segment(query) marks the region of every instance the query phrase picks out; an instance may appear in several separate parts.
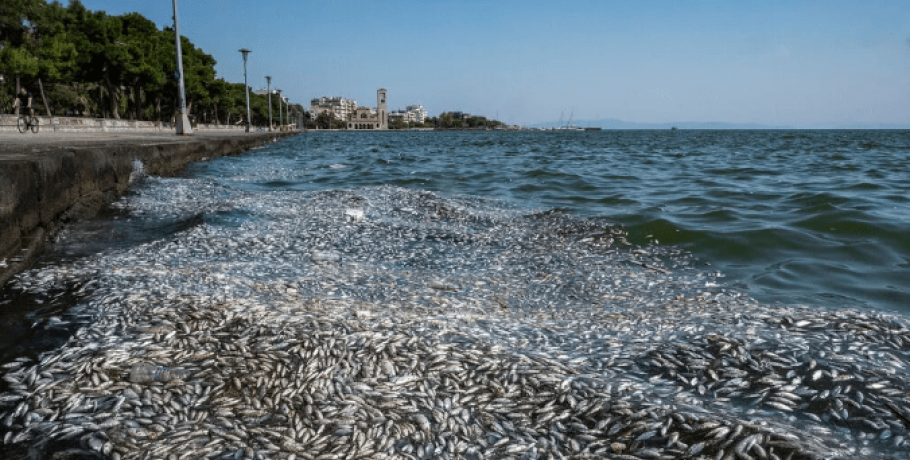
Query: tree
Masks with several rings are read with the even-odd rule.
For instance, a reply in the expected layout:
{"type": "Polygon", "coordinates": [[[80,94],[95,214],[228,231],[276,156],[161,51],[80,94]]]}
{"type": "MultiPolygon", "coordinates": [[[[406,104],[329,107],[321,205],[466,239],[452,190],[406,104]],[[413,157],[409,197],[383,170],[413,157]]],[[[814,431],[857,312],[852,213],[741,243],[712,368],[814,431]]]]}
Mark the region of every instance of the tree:
{"type": "Polygon", "coordinates": [[[32,88],[37,81],[41,97],[40,99],[49,115],[51,111],[46,101],[42,80],[57,79],[74,68],[75,46],[67,41],[61,18],[66,12],[58,3],[49,5],[39,0],[6,0],[0,4],[0,73],[15,77],[16,87],[23,83],[32,88]]]}
{"type": "MultiPolygon", "coordinates": [[[[54,103],[45,104],[48,111],[67,113],[71,111],[85,115],[92,113],[118,118],[124,116],[140,119],[170,120],[176,108],[177,87],[174,34],[172,29],[159,30],[153,22],[137,13],[114,16],[88,10],[79,0],[71,0],[66,7],[57,2],[48,4],[46,0],[0,0],[0,74],[7,76],[0,97],[13,93],[12,84],[21,82],[29,88],[39,87],[43,98],[45,86],[54,103]]],[[[197,47],[186,37],[180,37],[182,52],[187,109],[202,114],[201,119],[230,122],[245,115],[244,85],[231,83],[216,78],[214,58],[197,47]]],[[[257,123],[265,123],[267,110],[264,96],[251,95],[252,116],[257,123]]]]}
{"type": "Polygon", "coordinates": [[[160,92],[167,80],[165,69],[166,60],[164,52],[174,49],[172,43],[166,41],[165,33],[159,31],[153,22],[136,13],[132,13],[122,16],[120,41],[126,49],[127,54],[122,62],[123,70],[121,76],[121,85],[129,90],[128,98],[131,103],[131,111],[136,119],[146,118],[144,96],[160,92]]]}
{"type": "Polygon", "coordinates": [[[328,129],[333,128],[335,119],[333,115],[327,112],[324,112],[317,115],[316,120],[316,126],[320,129],[328,129]]]}
{"type": "Polygon", "coordinates": [[[183,59],[183,65],[186,95],[187,101],[187,112],[192,112],[193,104],[200,104],[211,105],[210,95],[206,83],[211,82],[215,80],[215,72],[214,68],[216,61],[212,56],[195,47],[186,37],[181,37],[181,48],[183,59]]]}

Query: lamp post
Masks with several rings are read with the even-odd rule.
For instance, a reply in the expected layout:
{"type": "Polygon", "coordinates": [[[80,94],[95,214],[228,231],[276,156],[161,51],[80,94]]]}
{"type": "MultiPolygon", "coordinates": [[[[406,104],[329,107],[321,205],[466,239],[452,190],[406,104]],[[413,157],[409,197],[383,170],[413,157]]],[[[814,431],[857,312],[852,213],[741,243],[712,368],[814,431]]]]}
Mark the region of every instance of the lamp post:
{"type": "Polygon", "coordinates": [[[282,110],[282,105],[283,99],[281,95],[282,90],[280,89],[276,89],[277,92],[279,97],[279,131],[283,125],[282,110]]]}
{"type": "Polygon", "coordinates": [[[186,104],[183,67],[182,60],[181,40],[179,30],[177,0],[173,0],[173,13],[176,48],[177,78],[178,78],[178,108],[179,112],[175,118],[176,135],[191,135],[193,131],[186,110],[186,104]]]}
{"type": "Polygon", "coordinates": [[[249,88],[247,82],[247,58],[249,53],[251,53],[251,50],[244,48],[238,50],[243,54],[244,68],[244,81],[246,100],[246,105],[247,119],[246,132],[250,132],[251,122],[250,110],[249,93],[249,88]]]}
{"type": "Polygon", "coordinates": [[[270,86],[271,80],[271,76],[266,76],[267,84],[267,88],[269,107],[268,105],[269,113],[269,126],[268,131],[272,133],[272,112],[271,93],[270,86]]]}

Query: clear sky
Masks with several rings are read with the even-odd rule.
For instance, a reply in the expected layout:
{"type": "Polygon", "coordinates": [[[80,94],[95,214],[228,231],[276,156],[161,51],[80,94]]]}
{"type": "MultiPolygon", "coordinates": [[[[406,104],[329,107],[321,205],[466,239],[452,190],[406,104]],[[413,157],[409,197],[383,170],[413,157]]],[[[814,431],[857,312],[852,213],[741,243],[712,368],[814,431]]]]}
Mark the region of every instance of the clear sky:
{"type": "MultiPolygon", "coordinates": [[[[308,106],[310,97],[341,96],[375,107],[375,89],[388,88],[390,110],[419,102],[433,115],[449,109],[497,117],[509,123],[528,124],[558,120],[561,113],[576,120],[612,118],[638,122],[708,121],[810,127],[896,123],[910,126],[910,0],[728,1],[487,0],[483,1],[427,0],[179,0],[181,33],[216,59],[218,75],[236,83],[244,79],[239,47],[250,48],[249,81],[254,88],[265,87],[265,74],[293,100],[308,106]]],[[[162,26],[172,23],[171,0],[82,0],[86,8],[117,14],[137,11],[162,26]]]]}

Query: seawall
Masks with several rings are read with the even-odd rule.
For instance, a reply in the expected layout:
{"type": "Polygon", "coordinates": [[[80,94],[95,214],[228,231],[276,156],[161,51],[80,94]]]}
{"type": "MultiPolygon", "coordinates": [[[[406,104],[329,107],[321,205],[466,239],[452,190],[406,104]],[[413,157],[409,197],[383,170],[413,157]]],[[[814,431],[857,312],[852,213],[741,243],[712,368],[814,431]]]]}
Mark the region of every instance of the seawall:
{"type": "Polygon", "coordinates": [[[169,176],[179,174],[189,163],[209,158],[238,154],[251,148],[269,143],[296,133],[266,133],[232,134],[205,133],[184,137],[169,135],[150,135],[90,136],[79,138],[61,135],[43,135],[11,138],[5,135],[0,147],[0,288],[13,275],[25,268],[41,250],[44,242],[60,225],[73,220],[94,215],[97,211],[127,190],[136,160],[141,161],[145,172],[152,175],[169,176]]]}
{"type": "MultiPolygon", "coordinates": [[[[174,123],[150,121],[123,120],[81,117],[48,117],[35,114],[39,121],[39,132],[91,133],[109,132],[126,133],[165,133],[169,134],[175,131],[174,123]]],[[[206,132],[210,131],[240,133],[245,132],[245,125],[200,124],[193,128],[198,132],[206,132]]],[[[0,115],[0,133],[7,132],[18,132],[18,115],[0,115]]]]}

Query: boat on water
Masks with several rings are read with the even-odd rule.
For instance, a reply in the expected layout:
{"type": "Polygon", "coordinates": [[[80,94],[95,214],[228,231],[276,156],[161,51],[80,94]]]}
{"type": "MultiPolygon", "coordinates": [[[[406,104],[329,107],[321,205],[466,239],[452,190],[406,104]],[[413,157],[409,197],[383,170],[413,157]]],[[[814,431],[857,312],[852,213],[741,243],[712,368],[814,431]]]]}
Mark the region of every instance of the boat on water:
{"type": "Polygon", "coordinates": [[[535,128],[540,131],[563,132],[574,131],[578,132],[593,131],[601,131],[602,127],[580,127],[572,124],[572,119],[574,116],[574,109],[567,122],[563,125],[563,117],[564,113],[561,113],[559,121],[555,126],[535,128]]]}

